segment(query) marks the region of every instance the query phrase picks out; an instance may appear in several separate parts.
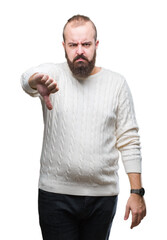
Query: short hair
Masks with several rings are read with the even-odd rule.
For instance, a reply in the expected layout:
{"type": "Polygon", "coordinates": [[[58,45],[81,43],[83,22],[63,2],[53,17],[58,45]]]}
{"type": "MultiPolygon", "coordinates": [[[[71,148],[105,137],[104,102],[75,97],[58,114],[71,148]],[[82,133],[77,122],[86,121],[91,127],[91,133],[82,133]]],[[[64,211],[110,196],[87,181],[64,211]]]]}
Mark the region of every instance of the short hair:
{"type": "Polygon", "coordinates": [[[65,29],[67,25],[67,24],[75,21],[77,23],[75,24],[81,25],[87,22],[91,22],[92,24],[92,26],[95,31],[95,35],[94,37],[96,42],[97,38],[97,30],[95,25],[91,20],[89,17],[82,15],[78,15],[80,14],[76,15],[75,15],[69,19],[68,20],[63,29],[63,39],[65,43],[65,35],[64,31],[65,33],[65,29]]]}

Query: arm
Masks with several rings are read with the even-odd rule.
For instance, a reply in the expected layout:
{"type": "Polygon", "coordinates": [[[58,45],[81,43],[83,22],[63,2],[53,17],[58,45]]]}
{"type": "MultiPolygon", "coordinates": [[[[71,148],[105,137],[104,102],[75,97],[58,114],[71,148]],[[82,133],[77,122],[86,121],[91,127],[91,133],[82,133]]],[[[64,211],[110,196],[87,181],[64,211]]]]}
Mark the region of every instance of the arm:
{"type": "MultiPolygon", "coordinates": [[[[128,200],[126,207],[125,216],[124,218],[126,221],[129,217],[130,211],[132,214],[132,218],[131,229],[136,226],[140,224],[141,220],[146,216],[146,207],[144,199],[145,198],[137,194],[131,193],[131,194],[128,200]]],[[[141,175],[142,174],[136,173],[129,173],[128,175],[130,183],[131,189],[140,189],[142,188],[141,175]]]]}
{"type": "MultiPolygon", "coordinates": [[[[136,121],[134,108],[133,101],[130,90],[125,80],[120,90],[118,98],[117,122],[116,130],[117,142],[117,147],[121,153],[122,159],[126,173],[127,173],[129,178],[131,189],[142,189],[141,174],[141,162],[140,139],[138,132],[138,126],[136,121]]],[[[132,220],[131,229],[139,224],[146,214],[146,208],[144,198],[134,193],[130,195],[130,196],[126,206],[126,210],[124,219],[127,220],[131,211],[132,214],[132,220]]]]}

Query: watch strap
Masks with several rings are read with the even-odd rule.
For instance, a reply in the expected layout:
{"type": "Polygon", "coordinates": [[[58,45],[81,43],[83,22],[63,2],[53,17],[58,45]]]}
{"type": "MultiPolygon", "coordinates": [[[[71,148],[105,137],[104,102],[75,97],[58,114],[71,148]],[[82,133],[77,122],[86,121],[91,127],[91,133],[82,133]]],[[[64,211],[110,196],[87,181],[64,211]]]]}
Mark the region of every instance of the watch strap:
{"type": "Polygon", "coordinates": [[[137,195],[144,196],[145,192],[145,189],[143,188],[139,189],[131,189],[130,193],[139,194],[137,195]]]}

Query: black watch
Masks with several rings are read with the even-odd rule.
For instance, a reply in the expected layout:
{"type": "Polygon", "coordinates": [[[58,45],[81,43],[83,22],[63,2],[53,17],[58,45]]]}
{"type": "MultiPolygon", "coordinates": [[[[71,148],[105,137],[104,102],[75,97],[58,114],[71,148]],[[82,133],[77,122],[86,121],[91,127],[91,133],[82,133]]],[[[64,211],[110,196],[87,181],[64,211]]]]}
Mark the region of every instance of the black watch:
{"type": "Polygon", "coordinates": [[[131,189],[130,193],[138,194],[139,195],[143,197],[145,193],[145,189],[143,188],[139,189],[131,189]]]}

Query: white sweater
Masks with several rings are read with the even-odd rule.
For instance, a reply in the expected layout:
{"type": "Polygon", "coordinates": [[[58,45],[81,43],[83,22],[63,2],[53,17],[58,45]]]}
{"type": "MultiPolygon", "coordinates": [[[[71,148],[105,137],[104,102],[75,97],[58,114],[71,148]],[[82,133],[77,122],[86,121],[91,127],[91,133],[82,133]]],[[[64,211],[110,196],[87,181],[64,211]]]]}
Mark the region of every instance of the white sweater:
{"type": "Polygon", "coordinates": [[[103,68],[97,73],[88,77],[82,81],[73,77],[67,63],[56,64],[48,63],[30,69],[24,73],[21,78],[22,87],[26,92],[32,96],[39,96],[43,107],[44,129],[43,145],[41,156],[41,163],[39,183],[39,188],[48,191],[58,193],[76,195],[99,196],[110,196],[119,194],[118,163],[120,150],[122,159],[126,173],[134,172],[141,173],[141,158],[139,138],[132,97],[128,86],[125,79],[120,75],[109,70],[103,68]],[[59,91],[49,96],[53,106],[53,110],[49,111],[46,107],[41,96],[29,86],[28,81],[29,77],[36,72],[40,72],[48,74],[55,79],[59,87],[59,91]]]}

